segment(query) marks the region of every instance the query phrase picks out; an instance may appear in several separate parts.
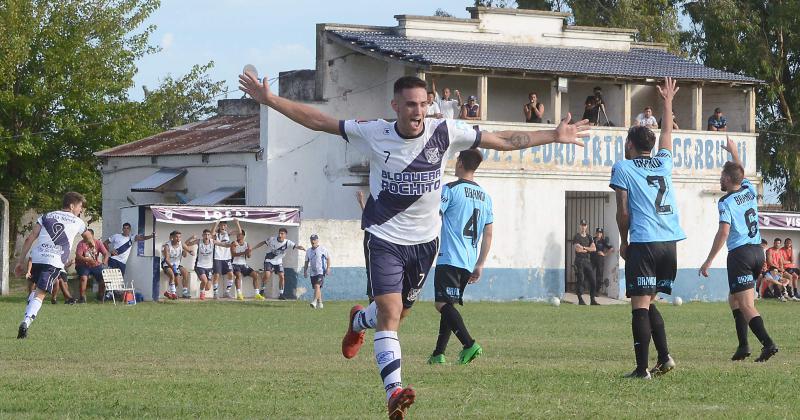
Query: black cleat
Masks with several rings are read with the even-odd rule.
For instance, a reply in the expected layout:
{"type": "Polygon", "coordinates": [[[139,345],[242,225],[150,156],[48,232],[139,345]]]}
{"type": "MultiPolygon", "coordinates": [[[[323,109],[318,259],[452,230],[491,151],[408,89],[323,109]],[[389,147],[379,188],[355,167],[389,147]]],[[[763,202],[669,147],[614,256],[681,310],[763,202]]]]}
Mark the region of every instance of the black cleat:
{"type": "Polygon", "coordinates": [[[746,347],[738,347],[736,351],[732,357],[731,358],[732,361],[740,361],[745,359],[751,355],[751,352],[749,348],[749,347],[744,346],[746,347]]]}
{"type": "Polygon", "coordinates": [[[646,370],[644,372],[640,372],[636,370],[634,370],[634,371],[628,374],[623,376],[623,378],[641,379],[645,379],[647,380],[652,379],[651,373],[646,370]]]}
{"type": "Polygon", "coordinates": [[[18,339],[25,339],[27,336],[28,327],[24,321],[19,325],[17,340],[18,339]]]}
{"type": "Polygon", "coordinates": [[[590,305],[600,306],[598,305],[600,305],[597,301],[593,299],[592,301],[591,299],[590,305]]]}
{"type": "Polygon", "coordinates": [[[774,343],[769,346],[763,347],[761,353],[759,357],[755,359],[755,362],[765,362],[769,359],[774,355],[778,353],[779,349],[774,343]]]}

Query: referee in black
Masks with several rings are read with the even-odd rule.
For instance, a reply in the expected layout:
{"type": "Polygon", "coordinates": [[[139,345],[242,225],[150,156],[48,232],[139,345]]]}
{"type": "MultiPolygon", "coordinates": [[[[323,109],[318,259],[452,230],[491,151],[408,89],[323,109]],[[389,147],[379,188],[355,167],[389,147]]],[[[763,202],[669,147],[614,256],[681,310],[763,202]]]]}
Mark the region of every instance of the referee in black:
{"type": "Polygon", "coordinates": [[[573,239],[575,255],[574,263],[576,283],[576,292],[579,305],[587,305],[583,299],[583,284],[584,280],[589,281],[590,301],[591,305],[598,305],[595,299],[596,290],[595,273],[590,260],[590,254],[596,251],[595,243],[592,237],[588,232],[588,222],[584,219],[580,219],[579,233],[576,233],[573,239]]]}
{"type": "MultiPolygon", "coordinates": [[[[610,243],[608,239],[604,234],[604,229],[598,226],[595,230],[594,242],[596,250],[590,256],[592,265],[595,271],[595,282],[598,289],[602,286],[604,278],[605,257],[614,251],[613,247],[610,243]]],[[[597,304],[593,299],[592,304],[597,304]]]]}

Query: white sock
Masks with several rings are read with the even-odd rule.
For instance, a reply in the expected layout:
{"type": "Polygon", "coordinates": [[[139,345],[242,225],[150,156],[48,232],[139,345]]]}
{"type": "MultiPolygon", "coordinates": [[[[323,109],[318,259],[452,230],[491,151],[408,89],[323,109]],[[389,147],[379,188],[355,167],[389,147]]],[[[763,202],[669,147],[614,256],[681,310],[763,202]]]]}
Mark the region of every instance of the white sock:
{"type": "Polygon", "coordinates": [[[377,323],[377,304],[373,301],[368,307],[363,310],[359,311],[355,316],[353,322],[353,331],[358,332],[370,328],[375,328],[377,323]]]}
{"type": "Polygon", "coordinates": [[[26,310],[24,318],[25,325],[29,327],[33,321],[36,317],[42,305],[42,301],[36,297],[36,291],[33,291],[29,297],[29,301],[26,310]]]}
{"type": "Polygon", "coordinates": [[[236,289],[237,296],[239,294],[241,294],[241,289],[237,288],[236,289]]]}
{"type": "Polygon", "coordinates": [[[188,293],[188,288],[186,287],[183,288],[183,293],[188,293]]]}
{"type": "Polygon", "coordinates": [[[381,375],[388,400],[395,388],[402,386],[401,379],[401,349],[398,337],[397,332],[393,331],[380,331],[375,333],[374,338],[374,351],[379,371],[381,375]]]}
{"type": "Polygon", "coordinates": [[[171,293],[175,293],[176,291],[176,287],[175,283],[170,283],[169,286],[169,290],[171,293]]]}
{"type": "Polygon", "coordinates": [[[279,292],[281,295],[285,292],[284,291],[283,289],[280,289],[279,292]]]}

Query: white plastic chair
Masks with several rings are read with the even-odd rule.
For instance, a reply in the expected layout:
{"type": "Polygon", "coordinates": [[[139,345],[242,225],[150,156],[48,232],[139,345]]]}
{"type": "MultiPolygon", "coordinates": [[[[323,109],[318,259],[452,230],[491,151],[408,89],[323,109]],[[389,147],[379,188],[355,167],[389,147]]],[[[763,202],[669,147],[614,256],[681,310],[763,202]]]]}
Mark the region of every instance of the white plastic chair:
{"type": "Polygon", "coordinates": [[[121,271],[118,269],[104,269],[102,272],[103,279],[106,291],[111,292],[113,302],[116,306],[116,300],[113,292],[119,291],[123,293],[123,297],[125,292],[131,292],[134,296],[134,304],[136,304],[135,293],[135,289],[133,284],[133,280],[131,280],[130,285],[126,286],[124,278],[121,271]]]}

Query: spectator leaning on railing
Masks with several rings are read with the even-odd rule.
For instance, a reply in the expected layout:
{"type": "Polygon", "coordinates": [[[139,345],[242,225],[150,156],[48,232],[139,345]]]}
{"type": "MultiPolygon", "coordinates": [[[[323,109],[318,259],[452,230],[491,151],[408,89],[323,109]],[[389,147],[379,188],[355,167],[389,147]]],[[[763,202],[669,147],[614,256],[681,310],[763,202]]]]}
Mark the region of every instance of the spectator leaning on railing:
{"type": "Polygon", "coordinates": [[[436,89],[436,84],[435,80],[432,80],[432,87],[434,94],[434,98],[437,103],[443,118],[448,119],[454,119],[459,116],[462,102],[462,99],[459,90],[455,90],[456,99],[451,98],[451,92],[449,88],[445,87],[442,92],[442,97],[439,97],[438,91],[436,89]]]}
{"type": "Polygon", "coordinates": [[[427,117],[440,118],[444,117],[440,109],[438,104],[435,100],[435,94],[433,91],[429,91],[427,95],[428,109],[426,116],[427,117]]]}
{"type": "Polygon", "coordinates": [[[544,105],[538,101],[538,96],[536,92],[529,92],[529,102],[525,104],[523,108],[523,112],[525,119],[526,123],[542,123],[542,120],[544,112],[544,105]]]}
{"type": "Polygon", "coordinates": [[[644,108],[642,113],[638,114],[634,122],[634,125],[648,127],[646,128],[654,129],[658,129],[658,123],[656,119],[653,114],[652,108],[648,106],[644,108]]]}
{"type": "Polygon", "coordinates": [[[709,117],[707,125],[707,131],[727,131],[727,119],[723,114],[720,108],[715,108],[713,115],[709,117]]]}
{"type": "Polygon", "coordinates": [[[480,106],[477,102],[477,97],[473,95],[468,97],[468,102],[462,106],[461,110],[460,119],[473,120],[481,120],[481,111],[480,106]]]}

